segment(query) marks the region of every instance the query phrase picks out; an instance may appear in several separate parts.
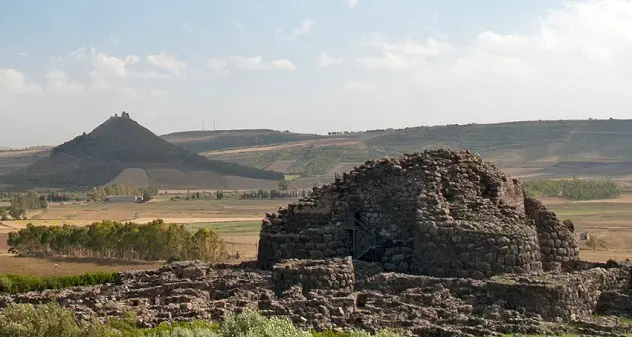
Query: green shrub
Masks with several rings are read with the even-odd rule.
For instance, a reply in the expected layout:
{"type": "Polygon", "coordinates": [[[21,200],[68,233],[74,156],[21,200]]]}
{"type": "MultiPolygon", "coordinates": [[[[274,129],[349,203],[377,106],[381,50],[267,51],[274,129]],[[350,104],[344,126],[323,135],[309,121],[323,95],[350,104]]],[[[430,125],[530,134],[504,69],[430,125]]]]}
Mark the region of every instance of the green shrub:
{"type": "Polygon", "coordinates": [[[70,310],[63,308],[56,302],[35,306],[28,304],[11,304],[0,313],[0,337],[107,337],[114,336],[112,329],[100,324],[81,324],[76,321],[74,315],[70,310]]]}
{"type": "Polygon", "coordinates": [[[540,180],[524,182],[523,184],[526,191],[529,195],[536,196],[558,197],[570,200],[585,200],[608,199],[614,199],[620,197],[620,190],[615,182],[606,180],[594,180],[573,178],[572,180],[540,180]]]}
{"type": "Polygon", "coordinates": [[[360,331],[356,331],[348,333],[338,333],[331,331],[323,333],[311,333],[298,329],[287,318],[271,317],[265,317],[256,312],[247,311],[238,315],[229,315],[221,325],[199,321],[189,322],[164,322],[154,328],[144,329],[136,327],[136,316],[134,312],[127,313],[121,317],[108,320],[105,324],[100,323],[77,321],[72,311],[62,307],[55,302],[35,306],[31,304],[12,304],[0,312],[0,337],[313,337],[398,337],[398,334],[389,330],[384,330],[375,335],[360,331]]]}
{"type": "Polygon", "coordinates": [[[299,330],[292,323],[289,319],[274,317],[265,317],[254,311],[246,311],[238,315],[230,315],[226,317],[219,330],[221,337],[275,337],[279,336],[288,337],[311,337],[311,333],[299,330]]]}
{"type": "Polygon", "coordinates": [[[4,275],[0,276],[0,293],[20,293],[32,291],[42,291],[48,289],[60,289],[77,286],[88,286],[109,283],[113,283],[118,274],[116,273],[95,272],[76,276],[52,276],[40,277],[17,275],[4,275]]]}

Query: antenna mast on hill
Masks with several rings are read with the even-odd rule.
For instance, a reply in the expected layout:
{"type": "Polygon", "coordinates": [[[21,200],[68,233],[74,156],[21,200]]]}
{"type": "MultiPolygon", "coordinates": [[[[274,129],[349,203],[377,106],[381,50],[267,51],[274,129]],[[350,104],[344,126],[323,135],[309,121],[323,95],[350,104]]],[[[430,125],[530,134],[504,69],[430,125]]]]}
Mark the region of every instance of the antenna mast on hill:
{"type": "Polygon", "coordinates": [[[202,122],[202,131],[206,130],[205,129],[205,124],[206,123],[202,122]]]}
{"type": "Polygon", "coordinates": [[[213,131],[215,131],[216,130],[215,125],[215,120],[213,120],[213,131]]]}

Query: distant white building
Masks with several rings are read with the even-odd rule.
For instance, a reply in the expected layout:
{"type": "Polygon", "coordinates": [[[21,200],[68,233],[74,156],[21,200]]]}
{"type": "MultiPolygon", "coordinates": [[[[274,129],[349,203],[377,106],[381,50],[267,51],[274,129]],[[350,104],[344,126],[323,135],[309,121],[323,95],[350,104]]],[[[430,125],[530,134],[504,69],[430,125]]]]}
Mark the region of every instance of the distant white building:
{"type": "Polygon", "coordinates": [[[142,200],[142,196],[137,196],[117,195],[111,195],[113,196],[108,196],[103,200],[106,202],[141,202],[142,200]]]}
{"type": "Polygon", "coordinates": [[[590,234],[587,232],[582,232],[584,233],[580,233],[580,240],[589,240],[590,238],[590,234]]]}

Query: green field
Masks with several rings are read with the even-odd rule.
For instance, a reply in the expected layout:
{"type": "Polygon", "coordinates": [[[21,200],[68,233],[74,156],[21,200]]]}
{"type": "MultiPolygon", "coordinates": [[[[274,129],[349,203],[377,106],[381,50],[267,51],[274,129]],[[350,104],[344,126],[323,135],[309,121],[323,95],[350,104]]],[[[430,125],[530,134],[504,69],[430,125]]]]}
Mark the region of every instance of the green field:
{"type": "Polygon", "coordinates": [[[221,235],[244,236],[249,236],[258,235],[259,231],[261,227],[261,221],[227,221],[225,222],[221,222],[195,223],[185,224],[186,228],[192,231],[196,231],[200,228],[206,228],[214,231],[221,235]]]}

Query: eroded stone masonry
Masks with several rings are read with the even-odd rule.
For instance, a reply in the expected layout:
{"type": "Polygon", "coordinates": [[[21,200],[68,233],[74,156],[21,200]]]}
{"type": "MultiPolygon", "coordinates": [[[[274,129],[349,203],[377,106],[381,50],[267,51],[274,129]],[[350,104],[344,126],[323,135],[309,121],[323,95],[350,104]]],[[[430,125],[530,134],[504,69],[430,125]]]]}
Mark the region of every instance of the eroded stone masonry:
{"type": "Polygon", "coordinates": [[[580,261],[572,223],[564,224],[539,201],[526,196],[520,182],[509,177],[468,151],[436,150],[366,163],[331,184],[315,189],[311,197],[294,203],[263,219],[257,260],[236,265],[189,262],[174,263],[152,271],[123,272],[114,284],[4,296],[0,296],[0,309],[11,303],[38,303],[55,300],[74,310],[79,317],[103,319],[132,310],[137,311],[140,325],[153,326],[163,321],[200,319],[221,320],[229,314],[252,308],[267,316],[285,316],[299,326],[320,331],[362,329],[372,332],[382,328],[401,328],[407,336],[499,336],[510,333],[549,334],[570,332],[594,336],[623,336],[632,326],[617,317],[632,315],[631,266],[627,263],[593,263],[580,261]]]}
{"type": "Polygon", "coordinates": [[[260,235],[258,261],[263,268],[270,268],[278,261],[289,258],[314,259],[351,256],[355,259],[383,263],[386,270],[412,274],[442,277],[483,278],[505,273],[519,274],[557,269],[561,263],[577,260],[579,251],[572,228],[568,228],[540,202],[525,195],[521,182],[511,178],[469,151],[461,150],[431,150],[396,158],[386,158],[365,163],[331,184],[315,189],[311,197],[290,205],[276,214],[267,214],[260,235]]]}

